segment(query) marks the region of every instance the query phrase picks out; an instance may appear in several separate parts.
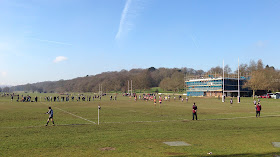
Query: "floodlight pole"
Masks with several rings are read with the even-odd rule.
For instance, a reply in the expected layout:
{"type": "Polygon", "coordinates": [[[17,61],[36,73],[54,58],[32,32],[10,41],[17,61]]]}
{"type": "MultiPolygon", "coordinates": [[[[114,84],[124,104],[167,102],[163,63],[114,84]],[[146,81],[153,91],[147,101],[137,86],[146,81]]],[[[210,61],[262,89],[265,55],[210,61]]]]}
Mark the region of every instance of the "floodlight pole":
{"type": "Polygon", "coordinates": [[[127,93],[129,93],[129,79],[128,82],[128,89],[127,93]]]}
{"type": "Polygon", "coordinates": [[[131,88],[130,85],[130,81],[128,79],[128,89],[127,93],[130,94],[128,93],[132,94],[130,95],[131,97],[133,93],[132,88],[132,79],[131,82],[131,88]]]}
{"type": "Polygon", "coordinates": [[[240,74],[239,67],[239,57],[238,60],[238,95],[237,100],[238,98],[237,102],[240,103],[240,79],[239,72],[240,74]]]}
{"type": "Polygon", "coordinates": [[[98,109],[98,126],[99,124],[99,111],[101,108],[99,104],[98,109]]]}
{"type": "Polygon", "coordinates": [[[131,81],[131,97],[133,93],[132,90],[132,79],[131,81]]]}
{"type": "Polygon", "coordinates": [[[102,84],[99,84],[99,95],[101,96],[103,92],[102,91],[102,84]]]}
{"type": "Polygon", "coordinates": [[[224,82],[224,59],[223,61],[223,91],[222,98],[222,102],[225,102],[224,87],[225,85],[224,84],[225,80],[224,82]]]}

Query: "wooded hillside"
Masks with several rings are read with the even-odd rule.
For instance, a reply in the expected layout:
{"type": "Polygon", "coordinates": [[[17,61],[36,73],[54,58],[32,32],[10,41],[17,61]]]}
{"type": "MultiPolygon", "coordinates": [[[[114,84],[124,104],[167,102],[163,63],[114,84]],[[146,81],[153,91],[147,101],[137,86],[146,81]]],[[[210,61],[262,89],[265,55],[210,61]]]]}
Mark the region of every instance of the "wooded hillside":
{"type": "Polygon", "coordinates": [[[168,68],[161,68],[157,69],[153,67],[146,69],[140,69],[122,70],[118,72],[105,72],[100,74],[89,76],[81,77],[70,80],[65,80],[42,82],[31,84],[22,85],[16,86],[10,88],[10,92],[15,91],[26,91],[49,92],[98,92],[99,88],[99,84],[102,84],[103,92],[118,91],[126,92],[128,87],[128,80],[132,80],[133,84],[133,89],[140,90],[150,89],[152,87],[160,87],[167,91],[177,91],[184,88],[184,75],[185,73],[196,75],[202,74],[205,72],[202,70],[196,70],[189,68],[168,68]]]}
{"type": "MultiPolygon", "coordinates": [[[[84,77],[80,77],[70,80],[65,80],[42,82],[31,84],[21,85],[10,87],[6,87],[2,89],[3,92],[24,91],[35,92],[33,91],[42,92],[57,92],[61,93],[68,92],[99,92],[99,85],[102,84],[103,92],[108,92],[117,91],[126,92],[128,87],[128,81],[132,80],[133,84],[133,90],[138,90],[143,91],[149,89],[153,87],[159,87],[165,91],[170,91],[177,92],[181,89],[184,89],[184,76],[186,75],[190,76],[191,75],[196,76],[206,74],[217,74],[222,75],[223,70],[221,66],[216,66],[211,68],[206,72],[202,70],[195,70],[191,68],[157,68],[151,67],[147,69],[132,69],[128,71],[124,70],[111,72],[105,72],[100,74],[94,75],[88,75],[84,77]]],[[[280,91],[280,72],[272,66],[266,65],[265,67],[260,59],[256,62],[251,60],[249,64],[240,64],[240,76],[249,76],[252,78],[244,86],[253,90],[257,90],[280,91]]],[[[237,75],[237,70],[232,72],[231,68],[227,65],[225,67],[225,72],[226,76],[230,76],[230,74],[237,75]]]]}

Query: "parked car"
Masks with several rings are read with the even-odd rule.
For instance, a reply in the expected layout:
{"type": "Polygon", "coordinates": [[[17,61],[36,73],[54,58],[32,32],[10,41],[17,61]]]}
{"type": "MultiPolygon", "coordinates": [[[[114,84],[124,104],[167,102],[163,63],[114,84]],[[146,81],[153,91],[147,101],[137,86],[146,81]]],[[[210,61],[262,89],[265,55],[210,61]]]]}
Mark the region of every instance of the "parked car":
{"type": "Polygon", "coordinates": [[[280,99],[280,93],[278,92],[274,93],[276,94],[271,95],[271,98],[276,99],[280,99]]]}
{"type": "Polygon", "coordinates": [[[268,93],[265,95],[260,96],[260,98],[272,98],[270,97],[274,94],[272,93],[268,93]]]}

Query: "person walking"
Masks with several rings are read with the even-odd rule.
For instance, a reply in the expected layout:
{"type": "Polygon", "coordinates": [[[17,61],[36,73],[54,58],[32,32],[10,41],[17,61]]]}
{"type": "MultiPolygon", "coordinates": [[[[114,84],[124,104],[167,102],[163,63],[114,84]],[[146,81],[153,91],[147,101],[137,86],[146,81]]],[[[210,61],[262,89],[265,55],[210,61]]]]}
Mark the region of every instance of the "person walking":
{"type": "Polygon", "coordinates": [[[49,111],[45,114],[49,114],[49,117],[46,124],[47,127],[50,120],[51,120],[54,126],[55,124],[54,125],[53,114],[53,109],[52,111],[51,107],[49,107],[49,111]]]}
{"type": "Polygon", "coordinates": [[[260,117],[261,106],[259,102],[256,106],[256,117],[260,117]]]}
{"type": "Polygon", "coordinates": [[[195,117],[197,121],[197,107],[195,103],[193,105],[193,111],[192,109],[193,115],[193,119],[191,120],[194,120],[194,116],[195,117]]]}

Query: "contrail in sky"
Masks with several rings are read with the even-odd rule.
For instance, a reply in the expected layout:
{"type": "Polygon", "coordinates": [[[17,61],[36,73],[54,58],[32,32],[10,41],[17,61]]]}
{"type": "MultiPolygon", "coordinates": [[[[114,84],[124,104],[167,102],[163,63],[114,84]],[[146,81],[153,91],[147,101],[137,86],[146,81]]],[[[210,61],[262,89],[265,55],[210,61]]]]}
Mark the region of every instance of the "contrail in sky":
{"type": "Polygon", "coordinates": [[[55,41],[47,40],[39,39],[35,38],[31,38],[39,41],[46,42],[55,44],[68,45],[70,46],[73,45],[68,43],[55,41]]]}
{"type": "Polygon", "coordinates": [[[191,38],[193,42],[196,47],[197,49],[198,47],[196,40],[192,34],[191,37],[191,38]]]}
{"type": "Polygon", "coordinates": [[[131,3],[132,0],[127,0],[124,8],[122,12],[121,18],[118,31],[115,37],[115,39],[119,39],[123,31],[124,27],[128,22],[127,20],[127,16],[129,12],[129,10],[131,3]]]}

